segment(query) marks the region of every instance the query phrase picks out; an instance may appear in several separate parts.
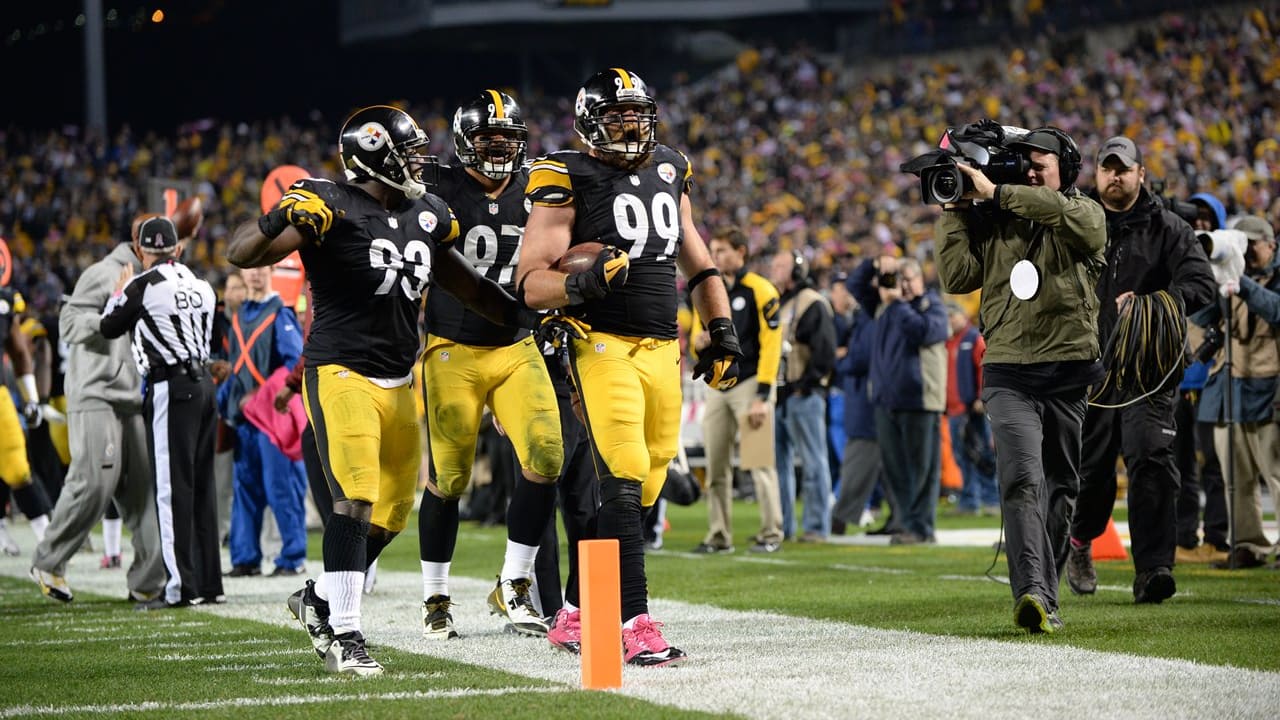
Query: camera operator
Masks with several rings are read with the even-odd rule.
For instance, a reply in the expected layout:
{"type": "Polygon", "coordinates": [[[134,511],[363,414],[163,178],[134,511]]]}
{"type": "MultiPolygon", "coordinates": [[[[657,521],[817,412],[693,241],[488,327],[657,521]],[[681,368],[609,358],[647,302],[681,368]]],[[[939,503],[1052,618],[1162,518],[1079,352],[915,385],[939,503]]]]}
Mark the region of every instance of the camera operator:
{"type": "MultiPolygon", "coordinates": [[[[1105,531],[1116,501],[1116,458],[1122,454],[1127,474],[1129,517],[1135,573],[1133,594],[1136,603],[1159,603],[1176,592],[1173,574],[1176,532],[1175,508],[1180,476],[1174,456],[1174,405],[1183,353],[1178,351],[1167,379],[1142,400],[1122,396],[1109,384],[1088,408],[1084,424],[1080,490],[1072,520],[1067,575],[1072,592],[1092,595],[1098,586],[1091,556],[1091,541],[1105,531]]],[[[1208,260],[1188,223],[1163,205],[1144,188],[1146,173],[1140,150],[1130,138],[1117,136],[1105,141],[1097,156],[1093,197],[1103,205],[1107,222],[1107,268],[1097,283],[1099,338],[1104,348],[1118,326],[1121,313],[1139,314],[1138,298],[1163,291],[1173,296],[1183,310],[1175,316],[1152,315],[1148,333],[1154,335],[1160,328],[1184,327],[1184,314],[1197,311],[1213,301],[1215,284],[1208,260]]]]}
{"type": "MultiPolygon", "coordinates": [[[[1226,559],[1228,549],[1228,523],[1225,489],[1221,467],[1214,446],[1214,423],[1197,421],[1200,398],[1209,374],[1209,363],[1214,352],[1209,352],[1206,358],[1196,357],[1184,371],[1175,416],[1178,434],[1174,447],[1180,475],[1179,495],[1176,503],[1177,533],[1176,564],[1205,564],[1226,559]],[[1201,542],[1201,517],[1203,513],[1203,542],[1201,542]]],[[[1188,204],[1196,209],[1195,220],[1188,219],[1195,231],[1211,231],[1226,228],[1226,211],[1221,201],[1211,193],[1201,192],[1190,196],[1188,204]]],[[[1188,323],[1188,346],[1194,350],[1205,346],[1205,330],[1194,323],[1188,323]]]]}
{"type": "Polygon", "coordinates": [[[940,476],[940,420],[946,404],[946,340],[949,330],[946,309],[935,291],[925,289],[920,263],[914,259],[899,260],[889,255],[864,261],[847,280],[848,289],[861,306],[874,314],[869,380],[882,466],[887,488],[895,499],[894,507],[902,531],[891,537],[891,544],[935,543],[935,522],[940,476]]]}
{"type": "MultiPolygon", "coordinates": [[[[1260,566],[1273,547],[1264,533],[1258,479],[1260,474],[1266,481],[1273,499],[1280,498],[1280,465],[1275,457],[1280,435],[1273,417],[1273,403],[1280,374],[1280,351],[1276,348],[1280,316],[1280,259],[1277,255],[1274,229],[1264,217],[1248,216],[1239,220],[1233,229],[1246,235],[1245,273],[1236,279],[1217,275],[1220,293],[1229,300],[1231,311],[1230,335],[1231,349],[1230,389],[1232,396],[1231,416],[1226,415],[1226,395],[1228,383],[1222,370],[1225,351],[1219,348],[1201,399],[1198,421],[1215,423],[1214,437],[1217,454],[1224,464],[1234,462],[1234,505],[1227,503],[1235,530],[1231,558],[1214,566],[1247,568],[1260,566]],[[1227,422],[1236,425],[1229,448],[1227,422]]],[[[1223,303],[1214,303],[1190,318],[1203,327],[1217,327],[1223,316],[1223,303]]]]}
{"type": "Polygon", "coordinates": [[[1057,613],[1059,576],[1067,558],[1068,528],[1078,489],[1082,423],[1086,407],[1086,388],[1101,377],[1094,285],[1104,265],[1105,219],[1101,206],[1072,187],[1080,169],[1080,153],[1070,137],[1057,128],[1039,128],[1009,145],[1031,161],[1025,185],[993,184],[981,170],[957,165],[973,185],[960,202],[948,204],[934,231],[939,251],[939,274],[944,291],[961,294],[982,288],[980,315],[987,344],[982,399],[994,432],[1004,522],[1007,526],[1007,557],[1017,625],[1033,633],[1053,632],[1063,625],[1057,613]]]}

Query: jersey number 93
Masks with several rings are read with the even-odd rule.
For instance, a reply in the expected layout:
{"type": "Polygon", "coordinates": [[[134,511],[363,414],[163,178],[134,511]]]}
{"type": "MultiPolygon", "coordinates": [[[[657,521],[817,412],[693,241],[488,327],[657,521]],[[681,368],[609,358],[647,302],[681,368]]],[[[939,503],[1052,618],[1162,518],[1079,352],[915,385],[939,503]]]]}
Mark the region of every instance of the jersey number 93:
{"type": "Polygon", "coordinates": [[[422,296],[430,277],[431,259],[430,248],[426,243],[419,240],[413,240],[406,243],[403,254],[392,241],[377,237],[370,243],[369,254],[370,265],[374,270],[385,270],[383,280],[375,291],[375,295],[385,295],[390,293],[396,284],[395,280],[400,277],[399,288],[409,300],[416,301],[422,296]],[[408,274],[402,273],[407,268],[408,274]]]}

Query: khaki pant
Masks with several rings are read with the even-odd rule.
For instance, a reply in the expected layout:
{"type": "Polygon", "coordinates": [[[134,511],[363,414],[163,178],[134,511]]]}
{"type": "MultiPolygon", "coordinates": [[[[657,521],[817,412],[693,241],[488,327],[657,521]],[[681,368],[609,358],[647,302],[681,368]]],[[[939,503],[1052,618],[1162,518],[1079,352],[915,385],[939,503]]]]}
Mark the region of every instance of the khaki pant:
{"type": "Polygon", "coordinates": [[[1215,447],[1219,459],[1223,464],[1224,486],[1226,481],[1226,459],[1232,456],[1234,467],[1234,519],[1232,515],[1232,503],[1228,497],[1228,518],[1235,523],[1236,543],[1260,556],[1271,553],[1273,546],[1264,533],[1262,519],[1261,487],[1258,481],[1259,474],[1265,481],[1278,510],[1280,506],[1280,431],[1273,422],[1246,422],[1235,424],[1232,452],[1228,453],[1228,428],[1224,425],[1216,425],[1214,432],[1215,447]]]}
{"type": "MultiPolygon", "coordinates": [[[[708,394],[703,422],[704,445],[707,462],[707,493],[709,530],[703,542],[719,547],[733,546],[732,503],[732,489],[734,470],[732,455],[741,418],[745,417],[756,394],[757,382],[753,377],[740,380],[734,388],[724,392],[713,391],[708,394]]],[[[776,466],[750,469],[761,517],[761,527],[755,539],[761,542],[777,543],[783,540],[781,501],[776,466]]],[[[774,402],[770,398],[766,422],[774,422],[774,402]]]]}

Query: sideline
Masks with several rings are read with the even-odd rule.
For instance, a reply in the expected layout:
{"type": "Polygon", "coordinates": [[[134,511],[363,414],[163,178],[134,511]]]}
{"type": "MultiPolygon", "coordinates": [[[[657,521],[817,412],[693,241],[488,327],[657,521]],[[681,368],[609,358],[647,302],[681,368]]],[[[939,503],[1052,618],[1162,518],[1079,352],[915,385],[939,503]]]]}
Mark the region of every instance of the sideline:
{"type": "MultiPolygon", "coordinates": [[[[668,624],[665,635],[691,654],[687,663],[664,669],[626,668],[621,693],[659,704],[753,718],[954,717],[987,720],[994,717],[1113,717],[1166,719],[1170,717],[1271,717],[1280,701],[1280,674],[1072,648],[1050,636],[1030,639],[1010,633],[1008,641],[930,635],[657,599],[652,602],[654,615],[668,624]],[[1070,675],[1081,682],[1061,682],[1061,668],[1088,668],[1070,675]]],[[[484,603],[493,581],[459,577],[451,579],[456,624],[463,637],[455,642],[426,641],[420,634],[421,581],[417,573],[380,571],[376,594],[364,597],[365,629],[375,658],[380,645],[562,683],[569,692],[580,686],[578,660],[540,639],[505,634],[484,603]]],[[[228,604],[192,610],[297,629],[299,662],[319,663],[283,602],[300,583],[297,578],[228,578],[228,604]]],[[[120,597],[124,573],[98,571],[96,555],[80,553],[73,559],[68,578],[73,590],[120,597]]],[[[0,558],[0,574],[26,579],[28,556],[0,558]]],[[[27,550],[33,545],[30,534],[16,538],[27,550]]],[[[0,710],[0,717],[11,716],[22,708],[0,710]]],[[[144,709],[124,704],[109,711],[144,709]]],[[[108,712],[79,707],[76,712],[108,712]]]]}

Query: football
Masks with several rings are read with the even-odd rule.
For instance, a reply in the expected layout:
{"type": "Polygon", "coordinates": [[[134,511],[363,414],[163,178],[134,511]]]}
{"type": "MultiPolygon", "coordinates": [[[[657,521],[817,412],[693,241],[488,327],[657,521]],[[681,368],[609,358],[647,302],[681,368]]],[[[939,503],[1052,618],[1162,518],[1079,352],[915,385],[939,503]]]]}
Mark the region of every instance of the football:
{"type": "Polygon", "coordinates": [[[187,239],[193,237],[199,229],[203,220],[203,212],[202,201],[197,195],[183,201],[178,205],[171,217],[180,239],[187,239]]]}
{"type": "Polygon", "coordinates": [[[606,246],[599,242],[587,242],[571,246],[566,252],[556,263],[554,269],[570,274],[574,274],[590,270],[601,252],[606,246]]]}

